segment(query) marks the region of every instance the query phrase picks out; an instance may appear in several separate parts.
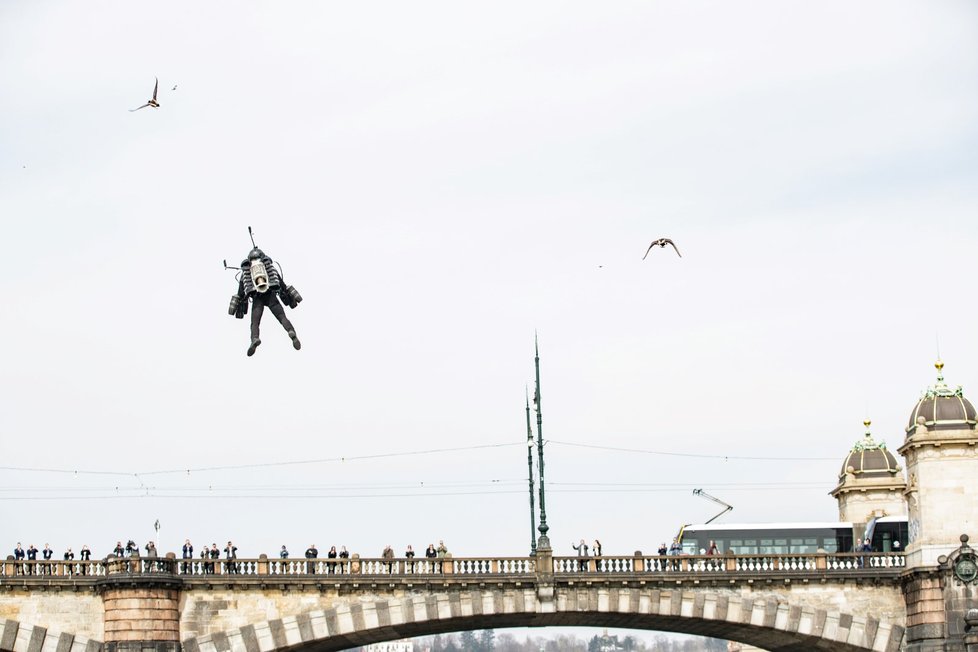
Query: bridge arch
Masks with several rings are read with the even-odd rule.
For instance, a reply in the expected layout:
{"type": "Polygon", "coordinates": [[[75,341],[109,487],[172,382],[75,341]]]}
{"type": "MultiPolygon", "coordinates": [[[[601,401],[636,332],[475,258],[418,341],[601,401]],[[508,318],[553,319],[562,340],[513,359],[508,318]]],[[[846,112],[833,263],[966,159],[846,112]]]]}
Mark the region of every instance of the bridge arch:
{"type": "Polygon", "coordinates": [[[441,593],[418,593],[399,597],[368,599],[337,603],[332,607],[183,640],[183,652],[328,652],[385,641],[457,631],[519,627],[573,626],[612,627],[703,635],[749,643],[774,652],[799,652],[815,650],[896,652],[904,648],[904,628],[902,624],[861,614],[821,609],[794,603],[782,594],[754,592],[749,595],[698,590],[665,590],[641,588],[569,588],[538,592],[534,589],[450,591],[441,593]]]}
{"type": "Polygon", "coordinates": [[[7,652],[39,652],[43,650],[50,650],[58,652],[103,652],[103,642],[68,633],[52,631],[44,627],[39,626],[8,619],[0,619],[0,651],[7,652]]]}

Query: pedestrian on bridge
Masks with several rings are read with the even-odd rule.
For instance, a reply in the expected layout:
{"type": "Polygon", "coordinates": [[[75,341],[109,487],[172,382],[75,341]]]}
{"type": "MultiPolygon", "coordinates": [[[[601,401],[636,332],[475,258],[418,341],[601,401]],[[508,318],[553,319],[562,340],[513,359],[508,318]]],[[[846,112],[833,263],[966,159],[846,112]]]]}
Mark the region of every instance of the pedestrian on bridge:
{"type": "MultiPolygon", "coordinates": [[[[182,547],[182,559],[193,559],[193,553],[194,549],[190,540],[186,539],[182,547]]],[[[182,572],[185,574],[189,574],[191,570],[191,562],[184,562],[182,565],[182,572]]]]}
{"type": "Polygon", "coordinates": [[[588,563],[587,559],[588,555],[588,547],[584,539],[581,539],[578,545],[572,544],[572,548],[576,550],[579,558],[578,565],[579,571],[583,572],[588,570],[588,563]]]}
{"type": "Polygon", "coordinates": [[[236,556],[237,547],[229,540],[224,550],[226,557],[227,571],[231,574],[235,574],[239,571],[236,562],[236,556]]]}
{"type": "MultiPolygon", "coordinates": [[[[33,545],[35,544],[30,544],[26,551],[27,561],[36,561],[37,557],[38,549],[33,545]]],[[[32,575],[35,571],[36,564],[27,564],[27,573],[32,575]]]]}
{"type": "Polygon", "coordinates": [[[679,570],[681,566],[681,562],[677,559],[682,553],[682,547],[677,536],[677,538],[673,539],[668,551],[668,555],[676,558],[671,563],[673,570],[679,570]]]}
{"type": "Polygon", "coordinates": [[[414,572],[414,562],[412,561],[415,556],[412,545],[407,545],[407,547],[404,555],[407,560],[408,558],[407,569],[406,567],[407,572],[412,573],[414,572]]]}
{"type": "MultiPolygon", "coordinates": [[[[25,552],[20,542],[18,542],[16,547],[14,551],[14,556],[15,560],[19,561],[25,559],[25,552]]],[[[24,574],[24,564],[17,564],[16,569],[17,574],[24,574]]]]}
{"type": "Polygon", "coordinates": [[[91,557],[91,552],[86,543],[80,551],[79,555],[80,559],[83,563],[80,564],[81,572],[82,575],[88,575],[88,566],[87,562],[89,562],[91,557]]]}
{"type": "MultiPolygon", "coordinates": [[[[316,544],[311,544],[309,548],[305,552],[305,556],[308,560],[312,560],[317,559],[319,554],[318,550],[315,545],[316,544]]],[[[311,561],[307,561],[306,570],[308,574],[313,574],[315,571],[315,562],[311,561]]]]}
{"type": "MultiPolygon", "coordinates": [[[[338,556],[338,554],[335,546],[331,546],[327,554],[327,560],[335,560],[338,556]]],[[[327,561],[327,572],[331,574],[335,573],[336,561],[327,561]]]]}
{"type": "Polygon", "coordinates": [[[153,572],[156,570],[157,560],[158,556],[154,541],[149,541],[145,546],[148,560],[145,568],[146,572],[153,572]]]}

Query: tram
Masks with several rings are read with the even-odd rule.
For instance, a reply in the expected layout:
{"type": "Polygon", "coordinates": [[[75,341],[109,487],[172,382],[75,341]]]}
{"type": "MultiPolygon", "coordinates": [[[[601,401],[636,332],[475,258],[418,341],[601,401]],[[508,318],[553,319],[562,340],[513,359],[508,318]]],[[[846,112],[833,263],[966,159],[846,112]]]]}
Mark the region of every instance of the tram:
{"type": "MultiPolygon", "coordinates": [[[[679,536],[683,554],[695,555],[704,554],[709,547],[711,540],[715,542],[721,554],[728,551],[738,555],[763,554],[801,554],[821,552],[834,553],[855,551],[857,534],[852,522],[818,522],[812,523],[785,522],[758,524],[705,524],[684,526],[679,536]]],[[[908,539],[907,516],[888,516],[872,520],[866,525],[864,537],[870,538],[873,552],[893,552],[902,551],[908,539]]]]}

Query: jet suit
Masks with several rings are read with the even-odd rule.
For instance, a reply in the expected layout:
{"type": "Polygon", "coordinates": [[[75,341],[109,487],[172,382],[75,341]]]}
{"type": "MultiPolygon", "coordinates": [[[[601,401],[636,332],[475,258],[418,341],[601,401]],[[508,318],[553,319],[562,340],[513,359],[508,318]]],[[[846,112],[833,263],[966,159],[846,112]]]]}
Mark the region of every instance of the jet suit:
{"type": "Polygon", "coordinates": [[[291,308],[295,308],[302,298],[294,287],[285,285],[282,275],[273,263],[272,259],[256,246],[249,253],[248,258],[241,263],[241,272],[237,294],[232,297],[229,313],[238,318],[243,318],[248,309],[248,298],[252,303],[251,326],[251,342],[247,352],[247,356],[252,356],[261,342],[259,335],[259,326],[265,307],[269,308],[287,332],[295,349],[299,350],[301,345],[292,324],[286,315],[279,297],[291,308]]]}

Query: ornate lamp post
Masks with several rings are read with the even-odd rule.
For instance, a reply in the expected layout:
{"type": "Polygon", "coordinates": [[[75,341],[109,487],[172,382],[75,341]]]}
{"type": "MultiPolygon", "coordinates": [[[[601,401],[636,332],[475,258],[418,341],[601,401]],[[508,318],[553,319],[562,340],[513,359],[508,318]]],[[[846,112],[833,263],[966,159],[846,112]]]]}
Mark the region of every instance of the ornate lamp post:
{"type": "Polygon", "coordinates": [[[550,543],[547,534],[549,528],[546,522],[544,472],[544,449],[542,433],[542,411],[541,404],[540,371],[538,342],[535,335],[535,370],[536,380],[534,401],[537,418],[537,439],[540,481],[539,493],[540,499],[540,524],[538,529],[540,534],[537,545],[538,550],[550,550],[550,543]]]}
{"type": "Polygon", "coordinates": [[[529,497],[530,513],[531,535],[531,549],[530,556],[535,556],[536,552],[536,533],[535,516],[534,493],[533,464],[532,456],[534,443],[531,423],[529,399],[527,390],[526,401],[527,441],[527,455],[529,479],[529,497]]]}

